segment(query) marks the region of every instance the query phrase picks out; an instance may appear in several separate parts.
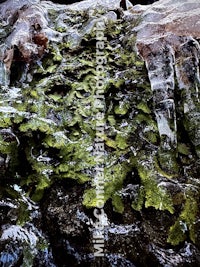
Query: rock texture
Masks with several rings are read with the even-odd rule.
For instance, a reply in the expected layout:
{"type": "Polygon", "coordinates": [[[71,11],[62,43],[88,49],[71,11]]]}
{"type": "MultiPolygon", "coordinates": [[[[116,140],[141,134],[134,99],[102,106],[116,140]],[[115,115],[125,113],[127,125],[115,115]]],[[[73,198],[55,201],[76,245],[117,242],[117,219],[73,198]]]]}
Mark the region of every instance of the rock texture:
{"type": "Polygon", "coordinates": [[[133,5],[128,1],[99,1],[89,0],[67,5],[38,0],[26,1],[8,0],[0,5],[0,141],[0,198],[0,266],[56,266],[60,267],[77,266],[128,266],[132,267],[161,266],[180,267],[200,265],[199,198],[200,147],[199,60],[199,32],[198,25],[200,4],[189,1],[179,1],[161,0],[150,5],[133,5]],[[95,217],[93,212],[98,202],[96,178],[96,167],[104,168],[104,215],[102,219],[104,225],[105,257],[94,257],[94,247],[93,240],[95,217]],[[102,52],[106,61],[102,75],[104,79],[102,108],[96,102],[97,60],[97,24],[101,20],[101,34],[104,38],[102,52]],[[104,144],[103,163],[98,165],[94,150],[96,143],[95,137],[104,144]],[[102,110],[104,115],[100,118],[104,126],[104,132],[96,136],[96,132],[102,110]]]}

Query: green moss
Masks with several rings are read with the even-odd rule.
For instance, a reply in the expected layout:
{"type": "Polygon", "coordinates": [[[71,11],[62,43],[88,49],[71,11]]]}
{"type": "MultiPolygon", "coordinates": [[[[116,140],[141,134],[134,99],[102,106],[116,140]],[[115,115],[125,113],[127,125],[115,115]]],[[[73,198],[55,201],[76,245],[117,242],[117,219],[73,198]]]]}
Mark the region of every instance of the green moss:
{"type": "Polygon", "coordinates": [[[127,103],[123,102],[122,102],[117,106],[116,106],[114,110],[115,114],[119,115],[123,115],[127,114],[129,107],[129,105],[127,103]]]}
{"type": "Polygon", "coordinates": [[[169,236],[167,240],[167,242],[171,243],[173,245],[177,245],[182,242],[185,241],[187,235],[186,234],[187,230],[187,226],[186,226],[185,222],[184,222],[180,220],[179,221],[175,221],[177,222],[172,226],[170,227],[169,236]]]}
{"type": "Polygon", "coordinates": [[[152,112],[149,108],[146,103],[142,102],[140,102],[137,106],[137,108],[141,110],[145,113],[150,114],[152,112]]]}
{"type": "MultiPolygon", "coordinates": [[[[117,164],[110,167],[105,168],[104,177],[104,184],[103,189],[101,193],[101,197],[103,194],[103,198],[104,204],[108,199],[112,199],[112,202],[114,206],[115,211],[120,213],[123,212],[124,207],[122,201],[120,197],[116,192],[122,188],[122,185],[127,173],[129,169],[126,164],[126,163],[122,164],[117,164]]],[[[90,189],[85,192],[84,197],[83,204],[87,207],[89,208],[96,207],[99,198],[98,189],[99,191],[98,186],[96,187],[94,183],[93,185],[93,189],[90,189]]]]}
{"type": "Polygon", "coordinates": [[[18,213],[18,217],[17,224],[23,226],[24,226],[25,223],[29,220],[30,214],[30,210],[27,209],[27,203],[26,203],[22,200],[20,198],[18,213]]]}
{"type": "Polygon", "coordinates": [[[56,65],[51,65],[53,66],[49,66],[45,71],[45,73],[54,73],[56,70],[58,66],[56,65]]]}
{"type": "Polygon", "coordinates": [[[187,156],[192,152],[190,152],[190,148],[185,144],[183,143],[179,143],[178,146],[178,152],[184,155],[188,155],[187,156]]]}
{"type": "Polygon", "coordinates": [[[106,138],[106,140],[105,144],[109,147],[116,149],[117,145],[115,141],[109,138],[106,138]]]}
{"type": "Polygon", "coordinates": [[[157,145],[158,141],[159,137],[158,139],[158,134],[152,131],[147,131],[149,132],[145,132],[144,137],[147,141],[153,144],[157,145]]]}
{"type": "Polygon", "coordinates": [[[110,125],[111,126],[115,126],[116,124],[116,120],[114,116],[113,115],[109,115],[107,119],[110,125]]]}
{"type": "Polygon", "coordinates": [[[45,146],[60,149],[66,146],[70,141],[67,137],[63,131],[60,131],[56,132],[51,135],[46,136],[44,140],[44,142],[45,146]]]}
{"type": "Polygon", "coordinates": [[[158,152],[158,157],[159,165],[160,165],[162,170],[170,176],[172,175],[173,176],[177,175],[179,172],[179,165],[177,161],[177,155],[176,151],[170,150],[163,150],[161,147],[158,152]]]}
{"type": "Polygon", "coordinates": [[[116,80],[113,79],[109,81],[111,82],[109,83],[113,84],[116,88],[121,88],[121,87],[124,83],[124,79],[114,79],[116,80]]]}
{"type": "Polygon", "coordinates": [[[146,208],[150,207],[154,207],[156,209],[163,210],[167,210],[171,213],[173,214],[174,212],[173,202],[169,194],[167,193],[165,188],[163,187],[158,187],[158,184],[155,182],[150,181],[146,181],[143,185],[145,190],[145,206],[146,208]]]}
{"type": "Polygon", "coordinates": [[[184,206],[175,224],[170,227],[168,239],[167,241],[173,245],[177,245],[182,242],[186,240],[188,234],[189,234],[190,240],[195,243],[196,241],[196,237],[197,235],[195,227],[195,223],[198,219],[198,213],[199,207],[198,209],[199,201],[198,203],[199,195],[197,193],[195,188],[191,189],[188,189],[185,195],[185,201],[184,206]]]}
{"type": "Polygon", "coordinates": [[[144,186],[140,186],[139,191],[137,196],[134,200],[133,202],[132,200],[132,204],[131,206],[134,210],[139,211],[143,208],[144,204],[145,197],[145,193],[144,186]]]}
{"type": "Polygon", "coordinates": [[[38,99],[38,92],[35,90],[31,90],[30,93],[31,97],[34,97],[32,98],[38,99]]]}
{"type": "Polygon", "coordinates": [[[156,123],[155,120],[153,120],[151,116],[147,114],[139,113],[135,118],[136,123],[141,124],[143,122],[150,127],[152,127],[152,130],[158,131],[158,128],[156,123]]]}
{"type": "Polygon", "coordinates": [[[159,161],[158,163],[157,157],[154,157],[154,161],[156,170],[158,173],[164,177],[168,178],[169,179],[176,177],[175,174],[171,174],[167,172],[165,172],[159,165],[159,161]]]}
{"type": "MultiPolygon", "coordinates": [[[[95,189],[87,189],[89,190],[85,190],[85,192],[83,196],[83,205],[87,207],[88,208],[90,208],[97,207],[98,203],[97,205],[98,201],[97,203],[98,199],[97,198],[95,189]]],[[[103,202],[106,203],[104,202],[108,199],[105,199],[105,195],[104,194],[104,198],[103,202]]]]}
{"type": "Polygon", "coordinates": [[[126,135],[122,133],[118,133],[116,136],[115,141],[116,139],[116,144],[119,149],[123,149],[122,150],[127,148],[128,147],[127,140],[126,141],[127,137],[126,135]]]}
{"type": "Polygon", "coordinates": [[[32,131],[36,131],[38,130],[45,133],[52,133],[54,132],[54,128],[55,124],[54,122],[50,120],[46,120],[41,118],[34,118],[29,121],[29,122],[21,124],[20,127],[20,131],[23,132],[32,131]]]}
{"type": "Polygon", "coordinates": [[[9,116],[5,116],[3,113],[0,117],[0,123],[1,127],[8,127],[13,124],[12,123],[10,116],[9,118],[9,116]]]}
{"type": "Polygon", "coordinates": [[[134,163],[137,168],[139,176],[140,176],[141,180],[141,187],[138,195],[137,200],[133,201],[132,206],[134,208],[136,208],[136,210],[140,210],[142,208],[143,204],[146,208],[150,207],[154,207],[155,209],[162,210],[167,210],[172,214],[174,213],[174,209],[173,202],[172,198],[169,192],[165,189],[165,184],[159,183],[159,173],[157,172],[153,162],[149,161],[148,156],[140,152],[139,156],[139,160],[134,159],[134,163]]]}
{"type": "MultiPolygon", "coordinates": [[[[53,56],[53,61],[56,62],[61,62],[63,58],[60,52],[61,52],[59,48],[60,47],[54,46],[53,47],[51,53],[53,56]]],[[[50,72],[50,73],[55,71],[55,69],[52,69],[54,70],[50,72]]],[[[53,66],[52,64],[52,67],[57,66],[55,65],[53,66]]]]}
{"type": "Polygon", "coordinates": [[[117,194],[114,194],[112,198],[112,202],[114,209],[114,211],[119,213],[123,213],[124,209],[124,204],[122,200],[121,196],[116,193],[117,194]]]}

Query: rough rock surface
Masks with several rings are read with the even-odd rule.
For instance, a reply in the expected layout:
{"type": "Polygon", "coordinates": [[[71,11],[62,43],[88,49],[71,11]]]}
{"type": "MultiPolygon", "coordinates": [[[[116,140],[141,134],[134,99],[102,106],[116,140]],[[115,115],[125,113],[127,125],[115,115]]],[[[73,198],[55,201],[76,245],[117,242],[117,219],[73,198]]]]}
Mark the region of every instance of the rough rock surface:
{"type": "Polygon", "coordinates": [[[0,171],[1,175],[0,196],[0,266],[56,266],[60,267],[77,266],[122,266],[131,267],[161,266],[179,267],[200,265],[199,197],[200,149],[199,58],[199,29],[198,25],[200,4],[188,0],[181,1],[161,0],[151,5],[132,5],[128,0],[123,6],[120,0],[99,1],[89,0],[69,5],[62,5],[48,1],[28,0],[16,1],[8,0],[0,5],[0,171]],[[94,257],[94,247],[92,241],[96,219],[93,212],[97,204],[95,170],[97,166],[94,150],[96,137],[104,143],[103,164],[98,166],[104,168],[104,223],[105,257],[94,257]],[[105,97],[102,103],[104,115],[102,119],[104,126],[104,133],[96,136],[96,126],[99,122],[99,111],[102,111],[101,105],[97,106],[95,95],[96,91],[95,83],[98,77],[96,55],[97,22],[101,20],[104,44],[101,52],[105,55],[103,93],[105,97]]]}

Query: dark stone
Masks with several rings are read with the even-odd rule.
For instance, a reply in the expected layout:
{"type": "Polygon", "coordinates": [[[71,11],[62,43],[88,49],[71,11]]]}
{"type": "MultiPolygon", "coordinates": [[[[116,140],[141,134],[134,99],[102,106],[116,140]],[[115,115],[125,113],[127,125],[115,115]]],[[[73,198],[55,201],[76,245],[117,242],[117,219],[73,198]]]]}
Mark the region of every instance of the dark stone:
{"type": "Polygon", "coordinates": [[[78,266],[96,267],[97,266],[108,267],[117,266],[144,267],[155,266],[163,267],[167,264],[172,267],[183,267],[190,263],[193,266],[197,266],[200,262],[198,249],[192,244],[188,242],[182,244],[175,249],[166,244],[168,230],[172,222],[176,220],[176,216],[150,208],[140,214],[131,210],[127,206],[123,216],[113,212],[111,206],[108,202],[105,207],[105,211],[108,217],[109,224],[105,228],[105,258],[94,258],[93,254],[94,250],[92,242],[92,226],[90,222],[94,217],[91,210],[86,210],[81,203],[83,188],[79,185],[67,183],[59,183],[48,190],[45,196],[45,200],[42,204],[43,222],[46,222],[43,226],[44,231],[50,236],[50,240],[56,265],[59,267],[78,266]]]}

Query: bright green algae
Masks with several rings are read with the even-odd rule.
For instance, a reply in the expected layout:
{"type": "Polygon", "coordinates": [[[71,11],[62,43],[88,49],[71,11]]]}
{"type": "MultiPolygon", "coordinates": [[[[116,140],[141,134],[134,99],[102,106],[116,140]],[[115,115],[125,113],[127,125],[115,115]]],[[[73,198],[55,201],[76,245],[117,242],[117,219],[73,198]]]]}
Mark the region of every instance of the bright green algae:
{"type": "MultiPolygon", "coordinates": [[[[58,11],[49,10],[49,17],[56,22],[50,26],[61,33],[68,31],[62,42],[49,42],[48,51],[41,60],[31,66],[28,72],[29,76],[22,84],[14,80],[6,93],[2,87],[0,114],[1,129],[8,129],[12,132],[6,135],[2,132],[0,142],[0,151],[2,158],[7,159],[7,168],[2,175],[2,179],[9,177],[25,189],[27,195],[35,201],[42,200],[44,190],[61,179],[73,179],[80,183],[84,183],[86,188],[83,198],[83,203],[88,209],[97,206],[97,199],[94,178],[96,163],[93,152],[95,144],[96,127],[98,123],[95,118],[98,111],[94,103],[96,91],[95,84],[97,75],[96,68],[96,32],[94,27],[95,23],[87,11],[82,12],[66,11],[62,21],[58,11]]],[[[198,144],[192,142],[195,125],[191,128],[191,120],[188,115],[184,120],[185,129],[189,131],[189,138],[185,143],[182,135],[178,136],[178,143],[177,150],[165,153],[160,147],[161,142],[153,109],[153,97],[144,63],[137,55],[135,48],[135,35],[130,32],[130,24],[122,19],[111,21],[105,19],[106,27],[103,34],[108,38],[105,42],[104,54],[107,59],[104,76],[105,80],[104,92],[105,100],[104,117],[102,122],[105,126],[104,134],[99,137],[105,145],[105,152],[102,165],[104,169],[104,202],[111,200],[115,211],[120,213],[124,211],[124,200],[121,191],[128,178],[134,184],[134,175],[139,177],[138,191],[131,203],[133,210],[141,212],[150,207],[177,215],[177,220],[169,230],[168,242],[175,246],[187,238],[186,231],[188,231],[191,240],[195,242],[194,224],[198,219],[199,184],[195,181],[196,190],[194,194],[192,181],[197,179],[198,168],[197,159],[198,144]],[[183,174],[185,178],[180,184],[181,192],[184,196],[182,202],[177,204],[173,193],[168,187],[168,182],[178,183],[183,174]],[[169,171],[163,167],[169,161],[173,169],[169,171]],[[176,206],[181,206],[181,212],[176,211],[176,206]],[[130,178],[130,173],[134,168],[135,174],[130,178]],[[185,193],[186,188],[193,188],[185,193]]],[[[95,11],[93,17],[101,18],[103,11],[95,11]]]]}

